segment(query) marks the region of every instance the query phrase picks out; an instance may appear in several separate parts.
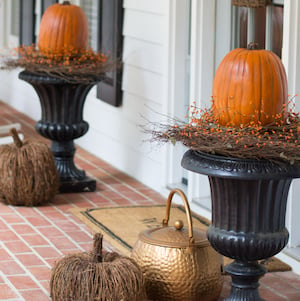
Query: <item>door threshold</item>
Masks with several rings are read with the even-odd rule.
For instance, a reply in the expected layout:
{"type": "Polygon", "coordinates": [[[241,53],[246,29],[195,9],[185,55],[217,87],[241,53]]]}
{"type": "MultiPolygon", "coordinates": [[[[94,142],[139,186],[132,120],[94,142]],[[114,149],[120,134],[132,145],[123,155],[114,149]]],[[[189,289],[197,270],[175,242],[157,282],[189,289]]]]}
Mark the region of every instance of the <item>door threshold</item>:
{"type": "Polygon", "coordinates": [[[291,266],[293,272],[300,275],[300,246],[296,247],[290,248],[287,247],[282,251],[278,254],[275,256],[279,259],[287,264],[291,266]]]}

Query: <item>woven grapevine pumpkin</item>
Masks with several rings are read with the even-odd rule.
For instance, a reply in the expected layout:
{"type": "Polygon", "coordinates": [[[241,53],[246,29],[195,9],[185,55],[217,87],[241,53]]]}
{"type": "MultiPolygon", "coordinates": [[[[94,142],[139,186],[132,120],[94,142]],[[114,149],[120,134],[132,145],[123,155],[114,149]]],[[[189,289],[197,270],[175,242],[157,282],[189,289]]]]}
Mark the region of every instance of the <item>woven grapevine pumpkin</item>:
{"type": "Polygon", "coordinates": [[[13,205],[32,206],[41,204],[51,200],[55,196],[58,191],[59,185],[59,177],[52,153],[48,146],[44,143],[40,141],[27,139],[28,140],[21,141],[16,130],[12,128],[11,133],[15,143],[2,145],[0,147],[0,199],[7,204],[13,205]]]}
{"type": "Polygon", "coordinates": [[[83,11],[79,6],[73,5],[68,1],[65,1],[61,4],[54,4],[48,7],[44,13],[41,21],[38,42],[38,47],[41,52],[47,55],[55,54],[60,55],[68,54],[72,52],[84,50],[87,47],[89,31],[87,19],[83,11]]]}
{"type": "Polygon", "coordinates": [[[57,262],[52,272],[50,283],[50,290],[52,301],[93,301],[97,300],[102,301],[146,301],[146,294],[144,284],[144,278],[140,269],[134,260],[128,257],[120,255],[114,252],[102,251],[102,241],[103,237],[101,233],[96,233],[94,237],[94,244],[92,252],[70,254],[57,262]]]}
{"type": "Polygon", "coordinates": [[[264,126],[273,122],[277,114],[281,114],[288,102],[287,80],[284,67],[279,57],[271,51],[257,49],[255,45],[251,44],[247,49],[239,48],[233,50],[227,54],[221,62],[216,72],[213,84],[213,104],[212,106],[213,112],[219,124],[224,125],[237,126],[249,124],[250,122],[259,123],[264,126]]]}

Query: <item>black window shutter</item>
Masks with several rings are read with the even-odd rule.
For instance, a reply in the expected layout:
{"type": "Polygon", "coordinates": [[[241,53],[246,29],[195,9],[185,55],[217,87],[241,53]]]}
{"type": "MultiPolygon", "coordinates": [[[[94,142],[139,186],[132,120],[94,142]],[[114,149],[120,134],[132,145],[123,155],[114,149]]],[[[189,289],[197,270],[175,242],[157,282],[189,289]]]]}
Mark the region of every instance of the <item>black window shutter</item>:
{"type": "Polygon", "coordinates": [[[34,12],[35,6],[35,0],[20,0],[20,30],[19,41],[20,45],[24,45],[26,46],[31,45],[36,42],[35,41],[35,16],[34,12]]]}
{"type": "MultiPolygon", "coordinates": [[[[120,59],[122,54],[123,40],[122,32],[123,24],[123,0],[101,0],[99,10],[99,51],[110,54],[113,59],[120,59]]],[[[122,68],[112,72],[107,72],[103,81],[98,84],[97,91],[97,97],[102,100],[114,106],[120,106],[122,102],[121,80],[122,78],[122,68]]]]}
{"type": "MultiPolygon", "coordinates": [[[[35,33],[36,20],[35,11],[36,0],[20,0],[20,32],[19,41],[20,45],[24,45],[26,46],[31,45],[36,42],[35,33]]],[[[42,0],[41,3],[41,11],[43,15],[43,13],[47,7],[54,3],[58,3],[58,0],[42,0]]]]}
{"type": "Polygon", "coordinates": [[[44,11],[51,5],[55,3],[58,3],[58,0],[42,0],[41,5],[41,9],[42,15],[44,11]]]}

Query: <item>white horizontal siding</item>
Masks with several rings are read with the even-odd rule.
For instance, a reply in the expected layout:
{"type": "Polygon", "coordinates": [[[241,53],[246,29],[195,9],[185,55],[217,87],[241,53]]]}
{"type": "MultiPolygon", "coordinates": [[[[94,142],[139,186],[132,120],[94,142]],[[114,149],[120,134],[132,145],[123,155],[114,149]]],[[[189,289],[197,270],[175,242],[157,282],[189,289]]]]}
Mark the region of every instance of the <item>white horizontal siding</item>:
{"type": "Polygon", "coordinates": [[[127,36],[141,40],[147,41],[158,44],[163,44],[166,38],[165,33],[165,18],[162,16],[134,10],[129,9],[125,11],[123,33],[125,37],[127,36]]]}
{"type": "Polygon", "coordinates": [[[131,9],[143,11],[145,12],[164,15],[166,13],[168,5],[168,1],[162,0],[124,0],[124,2],[123,6],[127,9],[131,9]]]}
{"type": "Polygon", "coordinates": [[[154,115],[158,115],[159,107],[154,105],[151,107],[140,99],[139,99],[134,96],[125,94],[122,108],[117,109],[106,104],[96,99],[90,95],[87,100],[84,111],[85,120],[89,123],[91,129],[95,129],[100,134],[122,145],[121,149],[127,148],[133,150],[141,156],[146,156],[156,160],[149,152],[151,145],[149,142],[145,143],[146,136],[143,132],[142,128],[147,122],[150,119],[154,121],[154,115]]]}
{"type": "MultiPolygon", "coordinates": [[[[166,15],[168,7],[168,1],[154,0],[155,1],[143,0],[124,0],[125,14],[123,33],[124,37],[123,58],[124,63],[122,87],[123,93],[123,103],[120,112],[121,121],[118,126],[122,136],[116,131],[109,136],[105,137],[105,133],[98,132],[106,142],[110,146],[118,147],[122,154],[115,154],[118,167],[144,183],[158,191],[162,190],[163,181],[162,177],[163,173],[163,154],[162,147],[150,142],[150,135],[145,135],[142,129],[149,121],[154,122],[161,118],[161,113],[164,106],[166,91],[166,82],[165,75],[167,59],[166,58],[166,34],[168,26],[166,15]]],[[[103,154],[104,158],[112,154],[103,154]]]]}
{"type": "Polygon", "coordinates": [[[133,38],[127,36],[124,42],[123,59],[126,65],[130,65],[136,67],[148,70],[153,72],[162,74],[164,72],[163,67],[164,69],[164,58],[163,53],[164,49],[162,45],[154,44],[153,43],[133,38]]]}
{"type": "Polygon", "coordinates": [[[157,113],[162,111],[162,105],[152,102],[148,100],[129,93],[130,92],[123,92],[123,104],[122,109],[123,107],[122,113],[124,117],[132,122],[136,123],[137,125],[144,124],[146,120],[151,120],[155,121],[160,117],[160,113],[157,113]]]}
{"type": "Polygon", "coordinates": [[[41,111],[40,102],[37,94],[31,85],[24,81],[19,79],[18,75],[21,70],[9,71],[0,71],[0,100],[5,102],[19,111],[28,115],[33,119],[37,120],[41,118],[41,111]]]}
{"type": "Polygon", "coordinates": [[[123,90],[140,97],[145,98],[157,103],[161,103],[163,101],[164,91],[164,83],[162,75],[147,71],[147,70],[134,67],[125,64],[123,72],[123,84],[122,86],[123,90]]]}

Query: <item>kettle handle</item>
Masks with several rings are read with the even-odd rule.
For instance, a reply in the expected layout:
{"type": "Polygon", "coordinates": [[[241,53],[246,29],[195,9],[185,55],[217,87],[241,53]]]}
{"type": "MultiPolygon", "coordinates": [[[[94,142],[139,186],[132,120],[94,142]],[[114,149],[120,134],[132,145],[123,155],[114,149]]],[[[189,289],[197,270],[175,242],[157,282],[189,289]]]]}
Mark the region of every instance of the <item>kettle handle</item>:
{"type": "Polygon", "coordinates": [[[171,205],[172,199],[175,193],[179,194],[181,197],[184,203],[187,219],[188,223],[189,233],[189,237],[190,243],[193,243],[194,242],[193,233],[193,228],[191,214],[190,207],[187,199],[186,196],[182,190],[178,189],[172,189],[170,193],[167,200],[166,209],[166,213],[165,217],[162,222],[163,227],[168,226],[168,225],[170,214],[171,205]]]}

